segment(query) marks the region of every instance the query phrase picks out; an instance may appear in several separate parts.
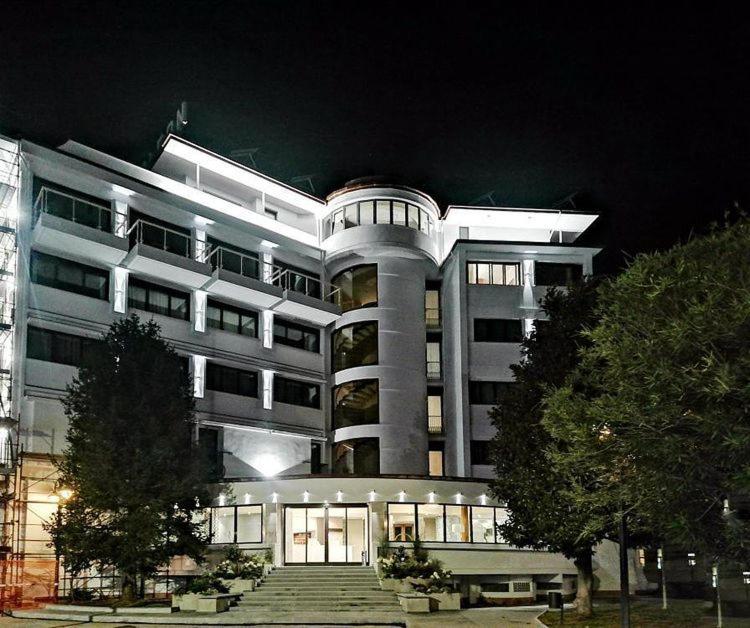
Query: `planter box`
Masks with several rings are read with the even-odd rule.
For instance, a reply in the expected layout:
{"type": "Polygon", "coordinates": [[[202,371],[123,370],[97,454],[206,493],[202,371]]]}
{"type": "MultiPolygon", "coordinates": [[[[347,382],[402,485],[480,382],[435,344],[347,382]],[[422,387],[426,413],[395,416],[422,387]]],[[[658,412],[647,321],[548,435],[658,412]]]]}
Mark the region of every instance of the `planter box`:
{"type": "Polygon", "coordinates": [[[263,566],[263,575],[266,576],[270,574],[273,569],[273,565],[269,563],[264,563],[263,566]]]}
{"type": "Polygon", "coordinates": [[[437,601],[424,594],[418,594],[399,594],[398,598],[403,610],[407,613],[429,613],[433,610],[437,610],[437,601]]]}
{"type": "Polygon", "coordinates": [[[230,594],[220,594],[216,595],[198,595],[197,605],[195,610],[200,613],[216,613],[225,612],[229,610],[231,602],[234,596],[230,594]]]}
{"type": "Polygon", "coordinates": [[[385,578],[380,581],[381,590],[392,591],[399,593],[408,593],[414,590],[408,578],[404,579],[385,578]]]}
{"type": "Polygon", "coordinates": [[[256,581],[253,579],[248,579],[236,578],[234,579],[221,579],[221,582],[229,589],[229,593],[234,594],[241,594],[245,591],[255,591],[256,581]]]}
{"type": "Polygon", "coordinates": [[[198,594],[192,593],[184,593],[186,594],[172,596],[172,607],[177,608],[181,611],[196,611],[198,599],[198,594]]]}
{"type": "Polygon", "coordinates": [[[434,594],[430,594],[430,597],[437,601],[439,611],[449,611],[460,610],[461,606],[461,598],[460,593],[438,593],[434,594]]]}

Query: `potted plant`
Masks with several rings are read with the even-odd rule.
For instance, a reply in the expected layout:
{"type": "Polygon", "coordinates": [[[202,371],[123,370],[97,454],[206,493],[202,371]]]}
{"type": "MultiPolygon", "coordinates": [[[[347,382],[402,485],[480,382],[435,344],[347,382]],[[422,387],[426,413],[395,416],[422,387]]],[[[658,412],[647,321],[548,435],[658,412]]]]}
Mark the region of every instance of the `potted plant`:
{"type": "Polygon", "coordinates": [[[439,611],[460,610],[461,598],[460,593],[456,592],[451,581],[452,572],[439,567],[431,574],[427,585],[416,585],[415,589],[424,593],[436,601],[439,611]]]}
{"type": "Polygon", "coordinates": [[[225,559],[218,564],[212,572],[213,576],[220,579],[230,592],[240,594],[246,591],[254,591],[257,582],[263,577],[263,563],[262,558],[256,555],[246,555],[236,546],[230,546],[225,553],[225,559]]]}
{"type": "Polygon", "coordinates": [[[229,593],[229,589],[225,585],[220,579],[211,573],[207,573],[193,579],[186,587],[172,596],[172,606],[182,611],[196,611],[198,606],[198,600],[201,595],[215,595],[229,593]]]}

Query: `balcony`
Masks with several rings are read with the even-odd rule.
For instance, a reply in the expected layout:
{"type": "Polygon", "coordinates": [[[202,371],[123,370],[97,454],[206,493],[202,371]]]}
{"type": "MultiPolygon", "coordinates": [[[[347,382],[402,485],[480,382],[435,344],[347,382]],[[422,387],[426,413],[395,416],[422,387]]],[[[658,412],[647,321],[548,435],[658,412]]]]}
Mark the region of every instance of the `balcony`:
{"type": "Polygon", "coordinates": [[[176,283],[196,289],[201,287],[212,277],[210,264],[192,259],[192,240],[190,236],[179,231],[153,223],[143,219],[138,219],[127,232],[130,250],[122,264],[128,269],[156,279],[168,279],[176,283]]]}
{"type": "Polygon", "coordinates": [[[443,428],[442,415],[428,415],[428,433],[438,435],[443,433],[443,428]]]}
{"type": "Polygon", "coordinates": [[[317,278],[286,268],[273,267],[269,282],[272,286],[281,288],[283,292],[281,301],[274,305],[272,309],[276,312],[309,321],[317,325],[326,326],[341,317],[341,308],[337,305],[339,289],[317,278]]]}
{"type": "Polygon", "coordinates": [[[113,214],[112,209],[45,186],[41,188],[33,207],[32,243],[35,248],[52,253],[75,256],[87,260],[110,265],[117,265],[126,257],[128,250],[128,243],[126,239],[116,236],[113,232],[113,214]]]}
{"type": "Polygon", "coordinates": [[[257,258],[221,247],[217,247],[208,252],[205,259],[212,271],[211,276],[202,288],[211,295],[228,298],[258,309],[270,309],[284,298],[282,287],[261,280],[261,264],[257,258]]]}

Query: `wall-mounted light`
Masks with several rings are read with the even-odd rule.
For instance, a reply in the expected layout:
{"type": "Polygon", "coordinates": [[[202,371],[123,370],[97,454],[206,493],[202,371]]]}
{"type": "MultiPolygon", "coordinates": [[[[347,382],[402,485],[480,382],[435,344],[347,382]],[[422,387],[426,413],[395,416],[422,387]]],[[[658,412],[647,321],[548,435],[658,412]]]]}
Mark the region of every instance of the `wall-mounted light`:
{"type": "Polygon", "coordinates": [[[436,495],[434,491],[430,491],[428,495],[428,502],[431,503],[435,503],[435,499],[436,495]]]}
{"type": "Polygon", "coordinates": [[[218,503],[220,507],[222,507],[226,505],[226,497],[223,493],[219,495],[218,499],[218,503]]]}
{"type": "Polygon", "coordinates": [[[369,500],[370,502],[374,502],[376,497],[376,493],[375,490],[371,490],[369,494],[369,500]]]}
{"type": "Polygon", "coordinates": [[[273,382],[274,372],[271,370],[262,370],[263,378],[263,409],[271,409],[273,405],[273,382]]]}
{"type": "Polygon", "coordinates": [[[310,495],[309,491],[305,490],[303,493],[303,502],[305,503],[309,503],[310,495]]]}
{"type": "Polygon", "coordinates": [[[341,490],[338,490],[336,493],[336,500],[339,504],[340,503],[343,501],[343,494],[341,490]]]}
{"type": "Polygon", "coordinates": [[[272,503],[278,503],[278,494],[275,492],[273,492],[272,495],[272,503]]]}
{"type": "Polygon", "coordinates": [[[480,505],[485,506],[487,505],[487,496],[484,494],[483,494],[479,496],[480,505]]]}
{"type": "Polygon", "coordinates": [[[657,567],[660,571],[663,567],[663,552],[662,548],[658,548],[660,549],[657,549],[657,567]]]}
{"type": "Polygon", "coordinates": [[[463,495],[460,492],[455,495],[455,500],[456,504],[461,504],[463,499],[463,495]]]}
{"type": "Polygon", "coordinates": [[[718,567],[717,565],[713,565],[712,568],[712,587],[714,588],[718,588],[718,580],[719,576],[718,567]]]}
{"type": "Polygon", "coordinates": [[[404,502],[406,497],[406,492],[402,490],[402,491],[399,492],[398,497],[398,501],[400,502],[404,502]]]}
{"type": "Polygon", "coordinates": [[[246,504],[250,504],[251,502],[251,494],[247,493],[245,493],[244,496],[244,503],[246,504]]]}

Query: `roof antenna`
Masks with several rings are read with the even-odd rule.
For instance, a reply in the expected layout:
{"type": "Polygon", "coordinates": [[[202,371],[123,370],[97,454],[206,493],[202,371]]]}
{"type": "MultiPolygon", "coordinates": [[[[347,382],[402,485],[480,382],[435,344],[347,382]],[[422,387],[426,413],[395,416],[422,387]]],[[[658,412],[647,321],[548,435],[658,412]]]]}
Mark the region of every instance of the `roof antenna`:
{"type": "Polygon", "coordinates": [[[313,178],[317,177],[317,174],[306,174],[292,177],[289,182],[301,188],[304,187],[309,187],[311,194],[315,195],[315,188],[313,182],[313,178]]]}
{"type": "Polygon", "coordinates": [[[231,151],[230,156],[233,160],[250,166],[257,171],[258,168],[255,155],[260,149],[259,147],[252,147],[248,148],[242,148],[231,151]]]}
{"type": "Polygon", "coordinates": [[[553,209],[564,210],[577,210],[576,198],[580,196],[580,190],[577,190],[562,199],[553,205],[553,209]]]}
{"type": "Polygon", "coordinates": [[[476,198],[469,203],[469,205],[474,206],[498,206],[494,198],[495,192],[496,191],[492,190],[476,198]]]}

